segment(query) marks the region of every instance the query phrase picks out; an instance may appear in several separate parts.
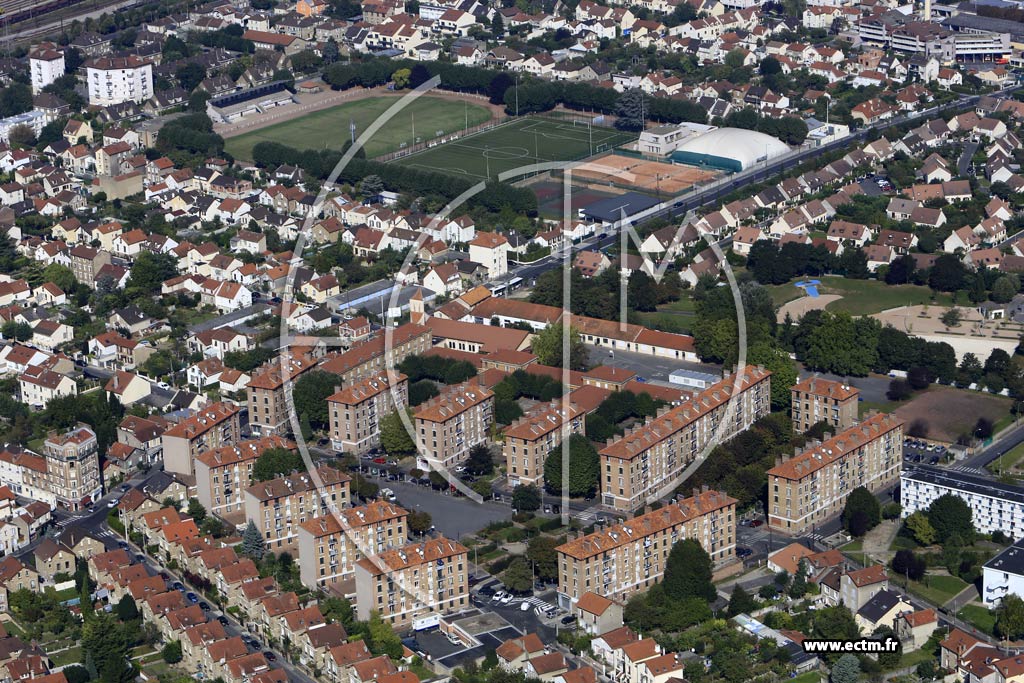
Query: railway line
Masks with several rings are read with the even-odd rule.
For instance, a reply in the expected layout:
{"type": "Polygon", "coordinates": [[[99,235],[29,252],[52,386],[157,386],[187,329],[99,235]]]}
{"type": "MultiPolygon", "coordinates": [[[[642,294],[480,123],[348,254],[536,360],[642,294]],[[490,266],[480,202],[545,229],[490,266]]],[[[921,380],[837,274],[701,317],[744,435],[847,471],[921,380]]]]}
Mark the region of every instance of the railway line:
{"type": "Polygon", "coordinates": [[[6,48],[14,44],[27,42],[60,32],[63,25],[76,19],[81,20],[89,16],[98,16],[106,12],[113,12],[139,4],[140,0],[5,0],[0,15],[0,41],[6,48]]]}

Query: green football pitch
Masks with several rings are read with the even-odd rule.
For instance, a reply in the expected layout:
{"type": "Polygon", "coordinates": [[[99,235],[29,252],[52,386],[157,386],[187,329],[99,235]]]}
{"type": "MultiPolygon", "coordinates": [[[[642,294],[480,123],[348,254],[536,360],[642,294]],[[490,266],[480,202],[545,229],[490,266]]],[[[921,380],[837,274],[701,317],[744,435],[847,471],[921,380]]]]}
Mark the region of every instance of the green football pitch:
{"type": "Polygon", "coordinates": [[[636,135],[579,121],[532,117],[516,120],[492,129],[440,144],[398,159],[394,163],[465,176],[475,180],[482,180],[510,170],[523,168],[536,163],[580,160],[612,149],[636,138],[636,135]]]}
{"type": "MultiPolygon", "coordinates": [[[[250,160],[253,146],[261,141],[273,141],[301,150],[316,148],[341,149],[350,138],[350,124],[355,123],[357,137],[398,100],[394,97],[373,97],[344,103],[328,109],[312,112],[304,116],[225,139],[225,150],[236,158],[250,160]]],[[[382,126],[365,145],[366,156],[370,158],[395,151],[417,139],[424,141],[465,129],[483,123],[491,119],[491,113],[486,107],[457,100],[424,96],[417,99],[382,126]]]]}

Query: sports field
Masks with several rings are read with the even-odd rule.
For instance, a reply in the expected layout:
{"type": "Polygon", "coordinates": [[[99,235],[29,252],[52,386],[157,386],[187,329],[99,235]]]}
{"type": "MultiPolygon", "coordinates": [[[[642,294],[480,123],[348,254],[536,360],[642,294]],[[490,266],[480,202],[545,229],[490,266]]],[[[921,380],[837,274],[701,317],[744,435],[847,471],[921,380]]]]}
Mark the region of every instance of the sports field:
{"type": "MultiPolygon", "coordinates": [[[[357,137],[398,100],[393,97],[373,97],[349,102],[227,139],[224,144],[227,152],[240,159],[251,160],[252,146],[263,141],[273,141],[302,150],[313,148],[341,149],[350,138],[350,124],[354,122],[357,137]]],[[[370,158],[395,151],[417,139],[424,141],[465,129],[483,123],[491,119],[491,112],[483,106],[458,100],[424,96],[417,99],[384,125],[365,145],[366,156],[370,158]]]]}
{"type": "Polygon", "coordinates": [[[636,139],[636,135],[609,128],[588,125],[581,122],[532,117],[517,120],[490,130],[450,141],[400,159],[394,162],[425,169],[440,170],[478,180],[496,176],[503,172],[541,162],[580,160],[636,139]]]}

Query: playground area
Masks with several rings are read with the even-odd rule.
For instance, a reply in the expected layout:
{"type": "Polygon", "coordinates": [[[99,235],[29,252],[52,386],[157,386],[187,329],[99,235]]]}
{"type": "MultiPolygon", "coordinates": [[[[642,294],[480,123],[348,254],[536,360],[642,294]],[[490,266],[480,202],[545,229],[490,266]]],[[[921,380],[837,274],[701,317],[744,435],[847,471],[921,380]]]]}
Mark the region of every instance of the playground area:
{"type": "Polygon", "coordinates": [[[611,153],[592,159],[587,165],[573,169],[573,175],[599,183],[626,185],[632,190],[655,194],[677,195],[695,185],[709,181],[719,176],[719,172],[681,165],[646,160],[631,156],[611,153]]]}
{"type": "Polygon", "coordinates": [[[984,320],[978,310],[967,307],[958,307],[961,319],[957,326],[947,326],[940,318],[950,309],[945,306],[914,305],[894,308],[872,315],[884,325],[890,325],[909,334],[933,341],[946,342],[952,346],[959,361],[967,353],[973,353],[979,358],[986,359],[994,348],[1001,348],[1013,356],[1021,334],[1021,325],[1012,321],[996,320],[984,320]]]}

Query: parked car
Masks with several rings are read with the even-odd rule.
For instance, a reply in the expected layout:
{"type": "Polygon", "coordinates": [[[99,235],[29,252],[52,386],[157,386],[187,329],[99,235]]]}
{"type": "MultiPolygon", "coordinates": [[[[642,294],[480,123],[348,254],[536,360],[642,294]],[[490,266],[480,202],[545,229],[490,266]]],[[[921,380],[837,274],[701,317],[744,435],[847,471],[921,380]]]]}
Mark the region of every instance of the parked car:
{"type": "Polygon", "coordinates": [[[741,547],[737,547],[736,552],[737,557],[742,558],[748,557],[753,554],[753,549],[746,547],[739,546],[741,547]]]}
{"type": "Polygon", "coordinates": [[[560,620],[562,624],[566,625],[574,623],[576,620],[576,616],[571,614],[564,617],[560,620]]]}
{"type": "Polygon", "coordinates": [[[515,597],[510,593],[506,593],[501,599],[500,601],[502,605],[508,605],[515,597]]]}
{"type": "Polygon", "coordinates": [[[217,621],[223,625],[228,625],[229,623],[228,619],[224,616],[222,615],[217,617],[217,621]]]}
{"type": "Polygon", "coordinates": [[[198,596],[193,592],[187,592],[186,597],[189,601],[189,602],[193,604],[198,604],[199,600],[198,596]]]}
{"type": "Polygon", "coordinates": [[[764,524],[763,520],[757,519],[754,520],[750,522],[750,526],[754,528],[762,526],[764,524]]]}
{"type": "Polygon", "coordinates": [[[179,581],[175,581],[172,585],[173,589],[181,592],[185,592],[185,588],[183,584],[179,581]]]}
{"type": "Polygon", "coordinates": [[[208,611],[212,608],[211,607],[207,602],[203,601],[202,600],[199,604],[200,608],[204,611],[208,611]]]}
{"type": "Polygon", "coordinates": [[[271,662],[276,661],[277,657],[273,651],[268,650],[263,652],[263,655],[266,660],[271,662]]]}

